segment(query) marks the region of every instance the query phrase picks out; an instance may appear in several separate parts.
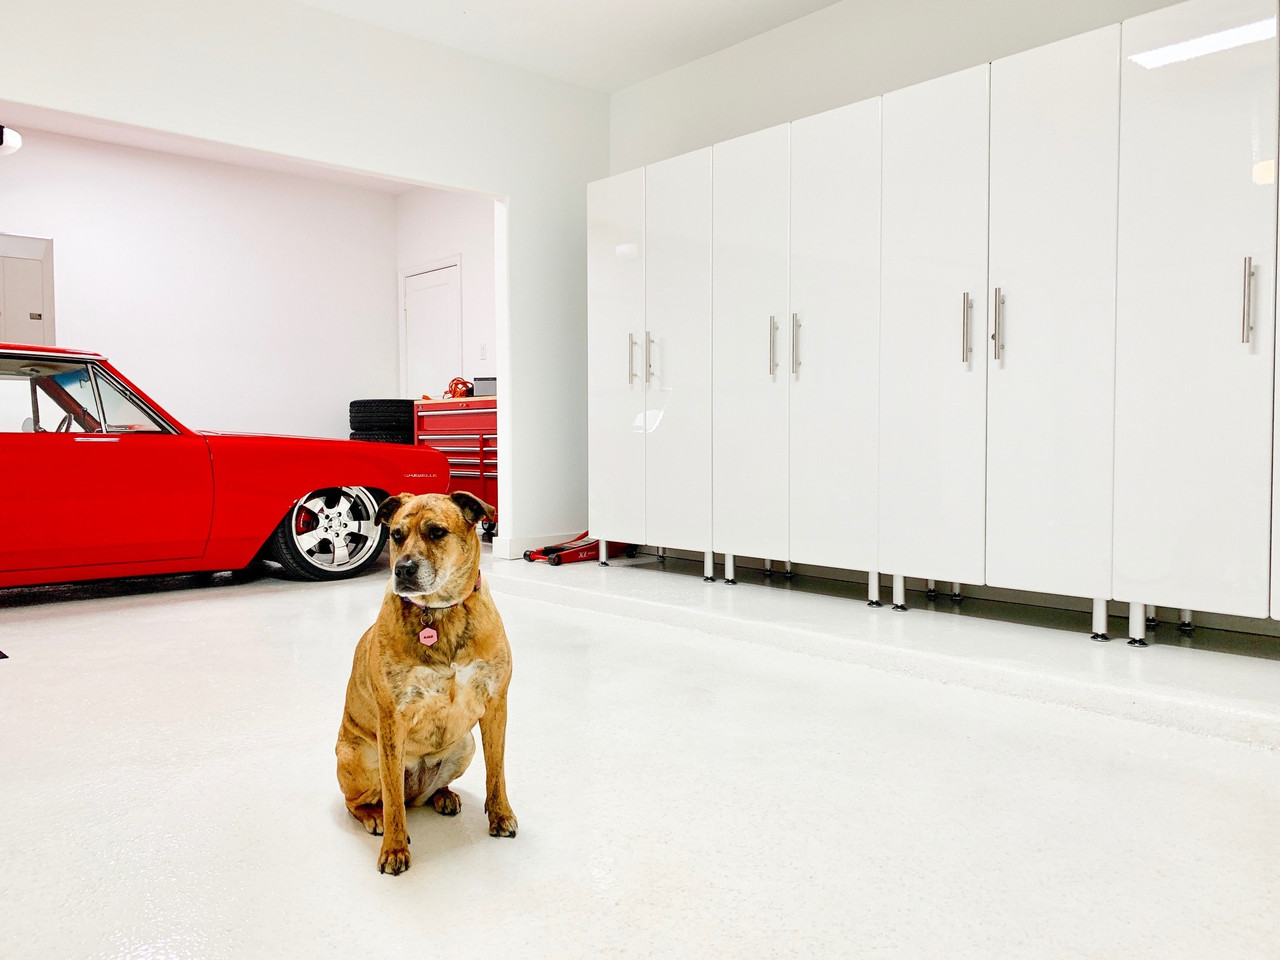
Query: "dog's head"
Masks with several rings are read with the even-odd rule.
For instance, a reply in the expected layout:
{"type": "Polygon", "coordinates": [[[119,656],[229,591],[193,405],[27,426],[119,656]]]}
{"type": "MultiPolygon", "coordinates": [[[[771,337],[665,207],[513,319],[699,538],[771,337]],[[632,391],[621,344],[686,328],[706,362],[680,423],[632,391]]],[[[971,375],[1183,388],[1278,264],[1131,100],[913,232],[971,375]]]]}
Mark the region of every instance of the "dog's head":
{"type": "Polygon", "coordinates": [[[394,591],[401,596],[425,596],[443,592],[463,594],[473,585],[480,544],[476,525],[483,519],[493,520],[496,515],[494,509],[470,493],[458,492],[451,495],[435,494],[416,496],[406,493],[387,498],[378,508],[376,520],[390,528],[392,583],[394,591]]]}

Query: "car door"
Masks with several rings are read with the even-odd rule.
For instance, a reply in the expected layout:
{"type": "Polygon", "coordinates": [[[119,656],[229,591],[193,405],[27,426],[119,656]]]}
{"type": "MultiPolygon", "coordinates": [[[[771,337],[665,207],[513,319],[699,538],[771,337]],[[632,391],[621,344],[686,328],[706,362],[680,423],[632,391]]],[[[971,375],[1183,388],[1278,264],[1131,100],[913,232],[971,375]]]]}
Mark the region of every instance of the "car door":
{"type": "Polygon", "coordinates": [[[76,568],[118,564],[121,574],[136,572],[128,566],[200,558],[207,542],[212,506],[212,470],[206,441],[165,422],[132,395],[130,390],[95,363],[32,356],[0,357],[0,455],[7,467],[0,474],[0,501],[10,506],[0,541],[0,570],[66,569],[67,579],[76,579],[76,568]]]}

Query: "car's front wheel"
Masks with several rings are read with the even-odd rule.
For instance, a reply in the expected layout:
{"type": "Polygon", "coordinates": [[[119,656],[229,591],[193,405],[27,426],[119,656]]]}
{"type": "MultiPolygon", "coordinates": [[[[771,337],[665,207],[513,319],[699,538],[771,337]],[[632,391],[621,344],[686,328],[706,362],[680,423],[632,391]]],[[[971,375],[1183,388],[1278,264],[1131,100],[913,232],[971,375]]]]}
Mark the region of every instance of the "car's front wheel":
{"type": "Polygon", "coordinates": [[[358,575],[377,561],[387,538],[387,528],[375,522],[378,501],[372,492],[362,487],[340,487],[313,491],[296,502],[277,528],[271,539],[271,555],[291,577],[307,580],[337,580],[358,575]]]}

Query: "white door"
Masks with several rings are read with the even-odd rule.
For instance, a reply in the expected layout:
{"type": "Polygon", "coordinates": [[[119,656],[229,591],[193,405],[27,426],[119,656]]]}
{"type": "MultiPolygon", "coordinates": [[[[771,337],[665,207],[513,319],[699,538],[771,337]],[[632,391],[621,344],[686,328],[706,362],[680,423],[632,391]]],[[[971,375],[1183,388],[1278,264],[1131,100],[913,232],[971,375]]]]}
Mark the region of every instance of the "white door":
{"type": "Polygon", "coordinates": [[[883,98],[882,285],[880,347],[879,567],[886,572],[966,583],[984,582],[986,356],[984,329],[987,296],[988,158],[988,64],[889,94],[883,98]]]}
{"type": "Polygon", "coordinates": [[[716,552],[785,560],[788,549],[788,393],[790,320],[788,310],[789,130],[784,124],[714,146],[713,150],[713,535],[716,552]]]}
{"type": "Polygon", "coordinates": [[[1120,76],[1120,26],[1115,25],[994,62],[991,75],[990,330],[1000,314],[1001,359],[994,358],[994,342],[988,339],[987,583],[993,586],[1097,598],[1111,597],[1112,456],[1113,452],[1116,218],[1120,76]]]}
{"type": "Polygon", "coordinates": [[[877,431],[880,237],[880,100],[876,98],[791,124],[790,312],[795,324],[789,403],[790,471],[789,560],[865,571],[876,568],[877,431]]]}
{"type": "Polygon", "coordinates": [[[462,359],[462,335],[459,268],[455,265],[411,276],[405,279],[404,307],[405,315],[405,364],[407,396],[413,398],[428,396],[439,399],[452,379],[463,376],[462,359]]]}
{"type": "Polygon", "coordinates": [[[642,168],[588,185],[588,434],[589,522],[592,535],[613,541],[645,544],[645,381],[643,362],[645,323],[645,176],[642,168]]]}
{"type": "Polygon", "coordinates": [[[1274,0],[1195,0],[1126,21],[1123,25],[1117,312],[1114,591],[1117,599],[1247,616],[1267,616],[1269,591],[1276,204],[1277,62],[1274,0]],[[1245,258],[1252,258],[1253,282],[1245,284],[1245,258]]]}
{"type": "Polygon", "coordinates": [[[52,345],[51,326],[48,322],[44,300],[43,263],[39,259],[0,258],[0,341],[16,343],[52,345]]]}
{"type": "Polygon", "coordinates": [[[649,166],[645,178],[646,217],[646,313],[649,359],[645,420],[646,542],[653,545],[699,551],[712,550],[711,347],[711,148],[707,148],[649,166]]]}

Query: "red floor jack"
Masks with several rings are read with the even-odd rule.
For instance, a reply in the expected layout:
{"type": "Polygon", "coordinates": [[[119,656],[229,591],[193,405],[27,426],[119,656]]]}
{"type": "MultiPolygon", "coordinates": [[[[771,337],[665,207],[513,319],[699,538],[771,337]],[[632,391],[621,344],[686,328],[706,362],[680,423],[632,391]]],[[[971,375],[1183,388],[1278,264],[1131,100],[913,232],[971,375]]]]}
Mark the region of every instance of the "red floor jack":
{"type": "MultiPolygon", "coordinates": [[[[543,561],[553,566],[598,559],[599,555],[599,540],[590,537],[587,531],[578,537],[572,540],[524,552],[524,560],[531,562],[543,561]]],[[[609,543],[608,557],[624,555],[630,558],[637,556],[638,548],[635,544],[609,543]]]]}

